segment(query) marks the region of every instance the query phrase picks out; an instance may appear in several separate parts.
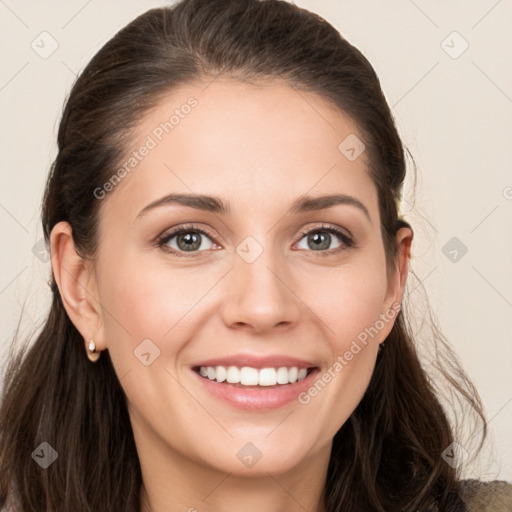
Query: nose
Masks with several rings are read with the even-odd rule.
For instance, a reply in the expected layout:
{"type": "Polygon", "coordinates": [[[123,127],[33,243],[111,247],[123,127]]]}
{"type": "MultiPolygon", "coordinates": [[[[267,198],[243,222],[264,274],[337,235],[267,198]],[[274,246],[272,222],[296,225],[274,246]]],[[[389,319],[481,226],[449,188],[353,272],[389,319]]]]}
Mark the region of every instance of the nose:
{"type": "Polygon", "coordinates": [[[235,255],[234,267],[229,274],[229,280],[226,284],[226,294],[223,300],[222,313],[225,324],[232,328],[244,328],[253,332],[262,333],[278,327],[283,329],[295,325],[300,318],[302,302],[294,291],[293,278],[284,261],[272,256],[270,250],[264,250],[260,256],[254,261],[249,263],[241,257],[235,255]]]}

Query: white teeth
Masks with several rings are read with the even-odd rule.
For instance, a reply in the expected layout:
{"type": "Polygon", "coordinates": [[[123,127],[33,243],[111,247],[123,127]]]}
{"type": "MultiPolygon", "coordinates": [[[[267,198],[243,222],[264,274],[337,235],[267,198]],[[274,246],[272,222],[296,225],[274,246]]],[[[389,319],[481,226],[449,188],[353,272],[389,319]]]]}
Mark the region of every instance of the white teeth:
{"type": "Polygon", "coordinates": [[[240,374],[240,383],[243,385],[258,385],[258,370],[254,368],[248,367],[242,367],[240,374]]]}
{"type": "Polygon", "coordinates": [[[271,386],[277,384],[277,371],[273,368],[264,368],[259,371],[258,382],[259,386],[271,386]]]}
{"type": "Polygon", "coordinates": [[[277,384],[284,384],[293,383],[303,380],[307,375],[307,369],[295,367],[282,367],[276,368],[270,367],[259,369],[248,367],[239,368],[235,366],[224,367],[226,366],[206,367],[201,366],[199,370],[200,375],[209,379],[219,382],[224,382],[235,384],[239,383],[248,386],[273,386],[277,384]]]}
{"type": "Polygon", "coordinates": [[[237,367],[233,366],[230,366],[227,370],[227,374],[226,381],[229,383],[240,383],[240,371],[237,367]]]}
{"type": "Polygon", "coordinates": [[[280,384],[288,384],[289,382],[288,373],[288,369],[285,367],[279,367],[277,371],[277,383],[280,384]]]}
{"type": "Polygon", "coordinates": [[[226,381],[227,373],[227,372],[225,368],[221,366],[217,366],[215,370],[216,376],[216,380],[219,382],[223,382],[225,379],[226,381]]]}

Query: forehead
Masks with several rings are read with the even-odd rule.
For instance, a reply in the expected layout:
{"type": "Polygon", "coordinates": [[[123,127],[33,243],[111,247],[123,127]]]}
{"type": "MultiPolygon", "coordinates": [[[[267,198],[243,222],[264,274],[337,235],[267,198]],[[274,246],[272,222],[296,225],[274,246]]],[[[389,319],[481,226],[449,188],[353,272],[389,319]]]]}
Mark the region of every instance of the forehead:
{"type": "Polygon", "coordinates": [[[149,202],[172,192],[205,194],[223,197],[230,203],[233,215],[242,214],[239,207],[246,206],[254,214],[263,214],[293,202],[298,196],[340,193],[355,196],[365,204],[373,218],[378,215],[376,190],[368,173],[368,162],[361,135],[354,121],[315,93],[299,90],[284,82],[244,83],[230,79],[218,78],[209,82],[199,82],[174,89],[139,121],[119,168],[124,167],[123,177],[108,198],[109,208],[122,208],[128,217],[132,217],[149,202]]]}

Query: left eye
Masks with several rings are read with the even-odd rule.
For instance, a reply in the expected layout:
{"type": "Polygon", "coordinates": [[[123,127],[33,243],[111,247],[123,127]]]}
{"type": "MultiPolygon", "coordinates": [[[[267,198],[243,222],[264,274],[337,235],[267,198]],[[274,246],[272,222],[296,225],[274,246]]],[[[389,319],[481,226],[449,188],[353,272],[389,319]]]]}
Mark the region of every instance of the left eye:
{"type": "MultiPolygon", "coordinates": [[[[303,236],[299,242],[305,239],[307,244],[311,244],[313,251],[319,251],[337,249],[343,245],[350,246],[351,242],[348,236],[338,230],[331,228],[318,228],[303,234],[303,236]],[[329,247],[333,239],[333,235],[339,240],[343,240],[335,247],[329,247]]],[[[310,247],[300,247],[303,248],[310,249],[310,247]]]]}

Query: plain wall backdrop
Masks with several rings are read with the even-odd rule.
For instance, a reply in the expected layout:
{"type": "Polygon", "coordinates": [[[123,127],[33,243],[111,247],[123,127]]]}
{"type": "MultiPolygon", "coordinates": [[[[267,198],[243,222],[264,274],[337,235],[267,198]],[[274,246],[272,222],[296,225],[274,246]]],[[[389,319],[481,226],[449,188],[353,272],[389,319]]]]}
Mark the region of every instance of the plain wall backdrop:
{"type": "MultiPolygon", "coordinates": [[[[368,58],[378,75],[405,145],[414,157],[418,172],[414,202],[411,173],[404,195],[402,211],[415,230],[411,266],[418,280],[408,282],[406,294],[421,315],[421,282],[427,292],[440,328],[456,351],[482,397],[488,419],[491,443],[466,476],[512,480],[512,230],[512,9],[510,0],[431,2],[423,0],[392,0],[380,2],[368,0],[296,0],[295,4],[322,15],[368,58]]],[[[146,0],[71,0],[26,1],[0,0],[0,29],[3,37],[0,70],[1,145],[0,210],[1,236],[0,299],[2,311],[0,361],[3,365],[23,308],[21,334],[29,335],[41,326],[49,306],[50,261],[41,243],[40,205],[47,172],[56,153],[56,133],[63,103],[75,77],[105,42],[138,14],[166,3],[146,0]]]]}

